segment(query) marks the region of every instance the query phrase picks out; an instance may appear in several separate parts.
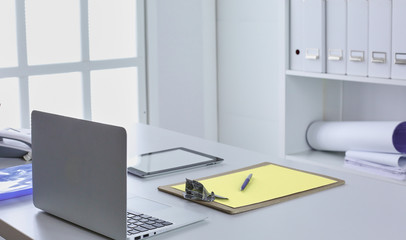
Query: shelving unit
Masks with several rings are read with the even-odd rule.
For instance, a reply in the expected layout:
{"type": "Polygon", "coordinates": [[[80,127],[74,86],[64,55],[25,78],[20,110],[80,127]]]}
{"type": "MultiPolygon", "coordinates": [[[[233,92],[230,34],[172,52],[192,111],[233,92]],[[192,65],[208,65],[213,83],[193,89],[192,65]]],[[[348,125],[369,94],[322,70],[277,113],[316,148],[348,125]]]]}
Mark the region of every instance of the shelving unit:
{"type": "Polygon", "coordinates": [[[289,69],[289,1],[285,1],[285,61],[285,70],[283,74],[283,100],[285,104],[282,114],[284,118],[282,122],[284,126],[283,139],[283,154],[286,159],[298,161],[303,161],[313,164],[344,171],[351,172],[381,180],[406,185],[406,181],[399,181],[356,171],[344,167],[344,153],[313,151],[306,141],[306,131],[309,125],[315,120],[338,121],[355,121],[359,120],[382,121],[386,120],[399,121],[406,120],[406,108],[404,104],[406,100],[406,80],[375,78],[296,71],[289,69]]]}
{"type": "Polygon", "coordinates": [[[294,76],[310,78],[314,78],[330,80],[346,81],[353,82],[367,83],[380,84],[389,85],[402,86],[406,86],[406,80],[392,79],[377,78],[363,77],[344,75],[327,74],[323,73],[315,73],[298,71],[290,70],[286,70],[286,75],[290,76],[294,76]]]}

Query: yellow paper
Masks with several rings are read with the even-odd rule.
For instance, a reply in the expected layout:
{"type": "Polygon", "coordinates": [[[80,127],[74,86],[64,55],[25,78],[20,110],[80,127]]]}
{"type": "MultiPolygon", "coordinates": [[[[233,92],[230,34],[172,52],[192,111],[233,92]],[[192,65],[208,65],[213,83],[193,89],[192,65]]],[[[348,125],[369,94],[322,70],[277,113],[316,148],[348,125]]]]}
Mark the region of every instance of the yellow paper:
{"type": "MultiPolygon", "coordinates": [[[[312,189],[328,185],[337,182],[334,180],[320,176],[271,164],[265,166],[208,179],[200,181],[210,193],[212,191],[217,195],[223,196],[229,198],[226,200],[217,199],[214,201],[233,208],[249,205],[290,195],[312,189]],[[246,178],[251,172],[253,175],[247,187],[242,191],[240,191],[241,186],[246,178]]],[[[185,184],[179,184],[171,187],[183,191],[185,188],[185,184]]]]}

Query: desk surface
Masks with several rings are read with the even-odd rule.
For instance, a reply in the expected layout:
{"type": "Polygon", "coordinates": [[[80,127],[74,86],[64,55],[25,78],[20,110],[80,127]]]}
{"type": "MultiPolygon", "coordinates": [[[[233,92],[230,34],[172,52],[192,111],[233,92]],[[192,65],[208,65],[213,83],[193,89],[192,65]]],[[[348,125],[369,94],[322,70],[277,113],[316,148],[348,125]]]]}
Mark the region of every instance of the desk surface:
{"type": "MultiPolygon", "coordinates": [[[[393,240],[404,239],[403,229],[406,212],[404,205],[406,198],[406,188],[402,185],[316,166],[272,157],[230,146],[225,145],[148,126],[140,125],[133,131],[129,133],[129,146],[135,146],[129,154],[141,153],[181,146],[216,155],[226,160],[220,165],[206,167],[149,179],[141,179],[128,174],[128,196],[137,195],[152,199],[158,199],[171,205],[204,213],[209,216],[208,220],[150,238],[153,239],[188,239],[205,240],[212,237],[216,239],[300,239],[327,239],[331,240],[354,239],[363,239],[374,240],[389,239],[393,240]],[[235,215],[229,215],[170,195],[157,190],[157,186],[184,181],[185,177],[192,178],[199,178],[259,163],[267,161],[290,167],[327,175],[345,180],[345,185],[271,206],[235,215]]],[[[0,201],[0,218],[35,239],[45,240],[52,239],[105,239],[104,237],[49,215],[35,208],[32,203],[32,195],[9,200],[0,201]]]]}

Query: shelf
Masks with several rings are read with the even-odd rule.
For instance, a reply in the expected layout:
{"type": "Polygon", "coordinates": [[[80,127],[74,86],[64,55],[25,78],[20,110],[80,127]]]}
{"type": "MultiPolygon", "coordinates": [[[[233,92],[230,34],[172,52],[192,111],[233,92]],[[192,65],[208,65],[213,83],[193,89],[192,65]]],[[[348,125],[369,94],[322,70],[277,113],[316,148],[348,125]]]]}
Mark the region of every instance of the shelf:
{"type": "Polygon", "coordinates": [[[284,127],[282,138],[283,145],[283,156],[288,160],[305,163],[342,172],[347,172],[359,176],[406,186],[406,181],[400,181],[348,168],[344,166],[344,153],[335,153],[310,150],[305,137],[306,131],[310,123],[316,120],[383,120],[406,119],[406,111],[401,107],[406,98],[406,80],[334,74],[299,71],[289,69],[290,57],[290,5],[290,1],[286,1],[285,8],[285,35],[284,48],[285,52],[284,65],[285,69],[282,79],[284,109],[282,115],[284,127]]]}
{"type": "Polygon", "coordinates": [[[367,83],[380,84],[389,85],[402,86],[406,86],[406,80],[394,79],[379,78],[361,77],[357,76],[339,75],[334,74],[318,73],[306,72],[302,71],[286,70],[286,75],[291,76],[303,77],[310,78],[326,79],[330,80],[347,81],[356,82],[367,83]]]}
{"type": "Polygon", "coordinates": [[[310,164],[336,170],[348,172],[361,176],[371,178],[378,180],[389,182],[406,186],[406,181],[401,181],[380,176],[344,167],[344,153],[338,152],[325,152],[310,150],[302,152],[293,154],[286,155],[285,157],[287,160],[291,160],[300,162],[304,162],[310,164]]]}

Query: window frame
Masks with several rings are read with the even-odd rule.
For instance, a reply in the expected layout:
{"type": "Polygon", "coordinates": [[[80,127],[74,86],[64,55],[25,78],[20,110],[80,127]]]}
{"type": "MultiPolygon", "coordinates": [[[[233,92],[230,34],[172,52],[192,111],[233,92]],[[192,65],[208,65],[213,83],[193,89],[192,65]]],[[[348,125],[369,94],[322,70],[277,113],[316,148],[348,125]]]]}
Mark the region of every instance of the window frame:
{"type": "Polygon", "coordinates": [[[92,120],[91,109],[91,96],[90,75],[91,71],[97,70],[112,69],[130,67],[137,67],[138,75],[138,121],[144,123],[148,123],[147,104],[146,62],[145,37],[145,0],[136,0],[136,7],[137,57],[101,60],[90,60],[88,16],[88,0],[80,0],[81,56],[81,61],[77,62],[58,63],[54,64],[28,65],[27,52],[26,26],[25,11],[25,0],[15,0],[16,13],[17,47],[18,66],[14,67],[10,67],[0,68],[0,79],[14,77],[19,79],[20,97],[20,117],[21,127],[26,128],[30,128],[29,76],[43,75],[63,73],[78,72],[82,74],[83,117],[83,119],[92,120]]]}

